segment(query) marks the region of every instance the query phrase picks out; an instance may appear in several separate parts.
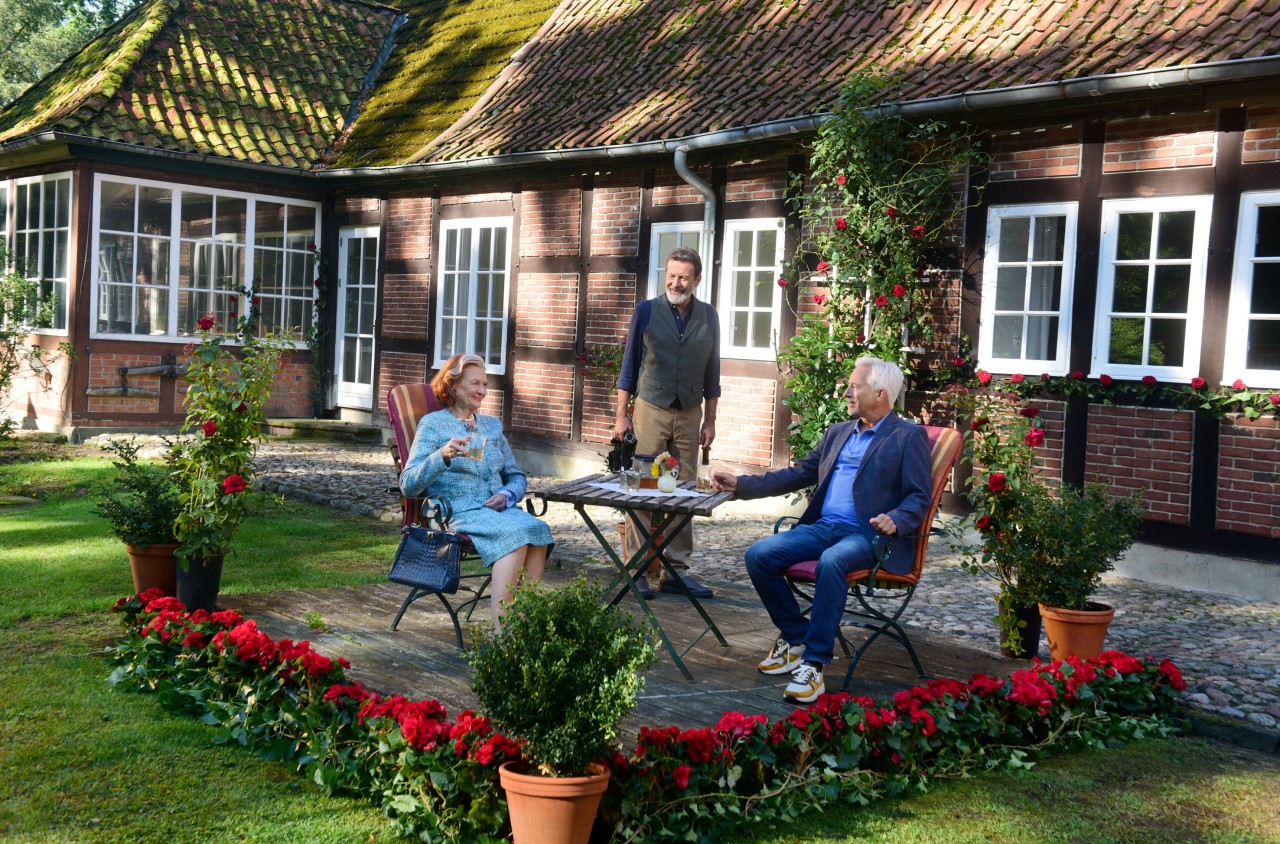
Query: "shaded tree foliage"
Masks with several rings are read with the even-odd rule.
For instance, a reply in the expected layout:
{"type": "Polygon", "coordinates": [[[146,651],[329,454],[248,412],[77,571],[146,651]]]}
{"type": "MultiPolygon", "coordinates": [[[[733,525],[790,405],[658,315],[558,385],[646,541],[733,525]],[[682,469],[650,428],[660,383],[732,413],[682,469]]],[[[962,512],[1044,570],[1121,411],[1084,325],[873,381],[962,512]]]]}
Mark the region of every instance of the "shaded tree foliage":
{"type": "Polygon", "coordinates": [[[44,75],[48,73],[136,4],[137,0],[0,0],[0,106],[10,102],[44,75]]]}

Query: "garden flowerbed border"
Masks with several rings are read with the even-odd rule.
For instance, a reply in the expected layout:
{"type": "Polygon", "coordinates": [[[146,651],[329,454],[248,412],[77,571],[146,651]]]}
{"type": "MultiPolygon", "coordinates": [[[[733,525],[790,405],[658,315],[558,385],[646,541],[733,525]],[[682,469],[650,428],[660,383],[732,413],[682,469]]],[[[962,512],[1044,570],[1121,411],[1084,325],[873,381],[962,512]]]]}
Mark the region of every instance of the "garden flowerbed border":
{"type": "MultiPolygon", "coordinates": [[[[1108,651],[1095,660],[1036,663],[1003,679],[977,674],[967,682],[937,679],[880,701],[845,693],[831,694],[770,724],[766,716],[728,712],[710,728],[643,727],[631,753],[616,752],[608,762],[613,772],[597,830],[617,841],[718,840],[748,824],[778,820],[837,801],[857,803],[926,787],[931,778],[1000,767],[1027,767],[1048,753],[1071,748],[1112,746],[1131,739],[1176,733],[1186,727],[1177,699],[1185,684],[1175,663],[1108,651]]],[[[347,660],[330,660],[305,641],[274,640],[234,610],[188,612],[178,600],[153,590],[117,602],[126,635],[111,649],[115,667],[108,680],[120,689],[155,692],[162,706],[197,718],[215,728],[213,741],[255,748],[264,758],[290,762],[324,792],[359,795],[381,806],[402,833],[426,840],[506,841],[509,833],[505,800],[497,779],[500,764],[520,759],[520,745],[496,731],[488,718],[468,710],[451,719],[439,701],[381,696],[346,678],[347,660]]]]}

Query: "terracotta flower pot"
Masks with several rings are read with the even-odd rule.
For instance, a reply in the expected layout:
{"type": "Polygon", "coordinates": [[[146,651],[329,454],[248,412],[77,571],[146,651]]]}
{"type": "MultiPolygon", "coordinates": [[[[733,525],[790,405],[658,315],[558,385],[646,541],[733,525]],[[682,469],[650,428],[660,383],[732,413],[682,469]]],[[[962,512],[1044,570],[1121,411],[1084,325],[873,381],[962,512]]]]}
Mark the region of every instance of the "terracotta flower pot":
{"type": "Polygon", "coordinates": [[[156,544],[140,547],[126,543],[125,547],[129,557],[135,593],[139,594],[151,588],[159,588],[167,596],[176,596],[176,573],[177,563],[175,554],[178,544],[156,544]]]}
{"type": "Polygon", "coordinates": [[[584,844],[588,841],[603,793],[607,788],[611,771],[600,766],[595,773],[582,777],[552,777],[521,774],[513,769],[515,763],[507,762],[499,768],[501,785],[506,793],[514,844],[584,844]]]}
{"type": "Polygon", "coordinates": [[[1049,607],[1043,604],[1039,606],[1051,657],[1055,659],[1063,659],[1070,655],[1084,659],[1095,658],[1100,654],[1107,630],[1115,614],[1114,608],[1106,605],[1090,603],[1091,609],[1080,611],[1049,607]]]}

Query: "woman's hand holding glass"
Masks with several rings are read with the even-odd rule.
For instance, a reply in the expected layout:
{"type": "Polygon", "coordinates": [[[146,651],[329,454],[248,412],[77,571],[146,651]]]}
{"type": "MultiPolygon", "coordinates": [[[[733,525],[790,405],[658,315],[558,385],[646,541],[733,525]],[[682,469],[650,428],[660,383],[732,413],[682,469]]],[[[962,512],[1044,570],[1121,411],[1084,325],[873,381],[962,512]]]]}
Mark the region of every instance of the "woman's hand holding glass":
{"type": "Polygon", "coordinates": [[[461,455],[465,456],[467,454],[471,437],[469,436],[455,437],[450,439],[441,449],[442,456],[447,462],[461,455]]]}

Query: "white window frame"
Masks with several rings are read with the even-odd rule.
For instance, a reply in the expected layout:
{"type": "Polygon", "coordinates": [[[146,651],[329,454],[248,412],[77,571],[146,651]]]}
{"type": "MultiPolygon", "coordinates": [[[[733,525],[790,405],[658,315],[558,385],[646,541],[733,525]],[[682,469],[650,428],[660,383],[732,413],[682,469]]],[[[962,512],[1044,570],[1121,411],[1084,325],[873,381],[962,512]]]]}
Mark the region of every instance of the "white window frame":
{"type": "Polygon", "coordinates": [[[1227,327],[1226,346],[1224,356],[1223,383],[1228,384],[1240,378],[1252,387],[1280,387],[1280,369],[1252,369],[1247,367],[1249,325],[1252,320],[1280,321],[1280,314],[1255,315],[1250,311],[1254,275],[1253,268],[1258,263],[1280,264],[1280,256],[1258,258],[1255,253],[1258,213],[1261,207],[1280,206],[1280,191],[1254,191],[1241,194],[1227,327]]]}
{"type": "Polygon", "coordinates": [[[680,236],[682,242],[687,235],[692,235],[693,248],[698,251],[702,230],[702,224],[699,220],[690,222],[655,223],[650,226],[650,243],[649,276],[647,283],[647,299],[653,299],[665,291],[665,272],[667,256],[671,250],[662,249],[660,243],[662,235],[674,234],[680,236]]]}
{"type": "MultiPolygon", "coordinates": [[[[1090,378],[1106,374],[1116,378],[1136,380],[1150,374],[1164,381],[1187,383],[1198,374],[1199,369],[1212,194],[1187,196],[1107,200],[1102,203],[1102,224],[1092,358],[1090,378]],[[1159,213],[1191,210],[1195,214],[1189,270],[1190,274],[1187,309],[1184,315],[1186,326],[1183,361],[1181,366],[1108,364],[1110,332],[1111,306],[1114,290],[1119,216],[1125,213],[1159,213]]],[[[1150,334],[1150,321],[1155,317],[1148,306],[1145,316],[1144,353],[1146,357],[1150,334]]],[[[1158,266],[1162,259],[1150,259],[1151,266],[1158,266]]],[[[1153,288],[1148,285],[1148,304],[1153,288]]]]}
{"type": "MultiPolygon", "coordinates": [[[[1029,373],[1067,374],[1074,283],[1078,206],[1076,202],[1054,203],[994,206],[989,209],[985,243],[978,356],[980,368],[999,374],[1029,373]],[[1002,226],[1005,218],[1064,217],[1064,234],[1063,257],[1061,261],[1045,261],[1027,260],[1002,263],[999,259],[999,249],[1002,226]],[[1025,298],[1023,309],[996,312],[996,295],[998,271],[1003,266],[1024,266],[1028,274],[1036,267],[1061,266],[1060,300],[1056,311],[1030,309],[1025,298]],[[1058,317],[1057,342],[1050,359],[1027,358],[1025,354],[1026,342],[1026,318],[1034,316],[1048,316],[1055,313],[1058,317]],[[1023,355],[1018,358],[995,358],[993,354],[996,316],[1008,316],[1020,314],[1024,320],[1023,355]]],[[[1034,236],[1035,227],[1033,222],[1031,229],[1034,236]]],[[[1030,283],[1025,290],[1030,293],[1030,283]]]]}
{"type": "MultiPolygon", "coordinates": [[[[169,243],[169,262],[167,319],[168,331],[162,334],[99,331],[96,312],[89,320],[90,338],[164,342],[190,342],[194,335],[177,333],[179,321],[179,291],[194,289],[180,286],[179,274],[183,242],[196,246],[217,246],[218,237],[194,239],[183,236],[181,229],[181,207],[183,193],[191,193],[246,200],[246,223],[243,242],[234,244],[234,249],[239,251],[241,260],[240,275],[246,286],[252,286],[255,269],[256,231],[256,205],[259,201],[314,209],[315,215],[314,238],[322,229],[321,202],[222,189],[103,173],[95,175],[91,219],[90,270],[91,302],[106,302],[107,287],[118,286],[101,280],[99,257],[102,231],[100,219],[103,183],[111,183],[164,189],[171,192],[169,243]]],[[[249,313],[249,297],[240,292],[236,297],[236,314],[249,313]]],[[[306,350],[309,346],[305,331],[293,337],[296,348],[306,350]]],[[[312,321],[317,318],[314,288],[308,291],[312,321]]],[[[265,331],[298,328],[303,326],[263,325],[265,331]]],[[[301,299],[297,296],[276,296],[274,298],[301,299]]],[[[300,255],[309,250],[289,250],[300,255]]],[[[313,256],[308,255],[307,260],[314,262],[313,256]]]]}
{"type": "Polygon", "coordinates": [[[437,305],[434,320],[433,367],[442,367],[450,355],[444,354],[445,322],[451,320],[466,327],[466,339],[463,348],[452,353],[475,353],[486,359],[486,373],[504,374],[507,355],[506,340],[510,316],[509,305],[514,275],[512,271],[514,242],[513,217],[466,218],[440,221],[439,230],[439,261],[436,292],[437,305]],[[503,289],[499,304],[501,308],[501,318],[487,317],[484,321],[499,323],[497,363],[489,360],[489,349],[477,351],[476,343],[477,329],[481,323],[476,307],[478,280],[478,266],[480,239],[477,235],[479,230],[486,229],[504,229],[506,233],[502,267],[503,289]],[[449,270],[449,235],[464,230],[471,231],[470,244],[469,269],[463,271],[449,270]],[[454,281],[463,279],[461,273],[465,273],[466,299],[463,312],[446,316],[446,312],[453,303],[447,301],[447,287],[450,273],[458,274],[454,281]]]}
{"type": "Polygon", "coordinates": [[[39,184],[42,199],[46,189],[56,190],[56,182],[63,181],[67,182],[66,203],[66,225],[46,227],[43,219],[38,220],[35,229],[22,229],[23,233],[36,232],[37,253],[34,257],[26,255],[26,270],[34,269],[35,273],[27,276],[39,284],[39,298],[44,299],[44,283],[52,283],[55,290],[60,286],[63,291],[55,319],[55,326],[33,327],[31,333],[66,337],[69,333],[71,288],[70,275],[72,245],[71,240],[72,210],[75,194],[74,174],[69,171],[14,179],[9,181],[6,201],[6,213],[2,219],[8,226],[0,231],[0,242],[4,242],[10,262],[16,257],[16,242],[20,226],[25,225],[25,221],[19,220],[17,213],[18,194],[21,187],[39,184]],[[58,274],[59,261],[56,255],[53,260],[55,272],[52,278],[43,278],[45,232],[52,232],[56,243],[60,232],[64,246],[61,262],[62,273],[58,274]],[[55,327],[60,320],[62,327],[55,327]]]}
{"type": "MultiPolygon", "coordinates": [[[[343,227],[339,233],[339,250],[337,271],[339,296],[336,304],[337,316],[335,323],[334,351],[335,371],[334,380],[338,406],[371,410],[377,371],[371,370],[371,382],[367,385],[359,384],[344,364],[344,344],[348,335],[346,325],[350,318],[348,314],[348,301],[352,280],[349,274],[350,260],[349,255],[352,241],[372,240],[375,260],[372,278],[374,318],[376,322],[377,299],[379,291],[378,279],[380,268],[377,262],[380,246],[380,229],[376,226],[343,227]]],[[[369,329],[370,357],[371,366],[376,360],[377,327],[375,321],[369,329]]],[[[354,334],[363,335],[358,326],[354,334]]],[[[359,369],[358,355],[355,368],[359,369]]],[[[362,303],[357,304],[357,314],[362,303]]]]}
{"type": "Polygon", "coordinates": [[[780,217],[769,217],[726,221],[723,240],[718,311],[719,315],[721,343],[720,350],[721,358],[771,361],[775,360],[779,334],[783,290],[775,281],[781,276],[785,243],[785,219],[780,217]],[[763,305],[736,307],[733,302],[733,275],[739,268],[734,264],[736,236],[745,232],[758,233],[767,231],[777,231],[774,263],[769,265],[752,265],[749,269],[754,272],[768,271],[770,298],[767,308],[763,305]],[[762,313],[767,310],[770,317],[770,343],[763,347],[748,347],[733,345],[733,321],[736,312],[762,313]]]}

